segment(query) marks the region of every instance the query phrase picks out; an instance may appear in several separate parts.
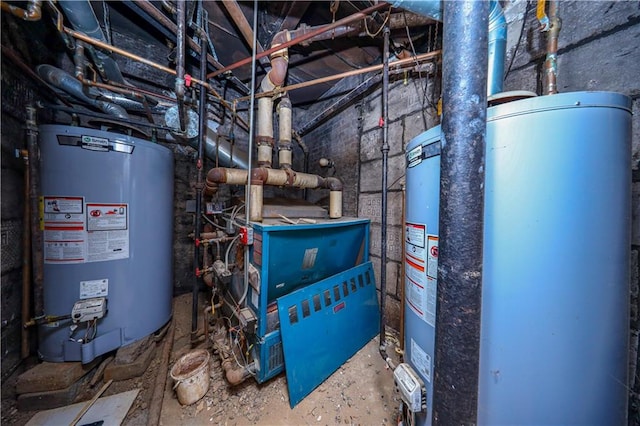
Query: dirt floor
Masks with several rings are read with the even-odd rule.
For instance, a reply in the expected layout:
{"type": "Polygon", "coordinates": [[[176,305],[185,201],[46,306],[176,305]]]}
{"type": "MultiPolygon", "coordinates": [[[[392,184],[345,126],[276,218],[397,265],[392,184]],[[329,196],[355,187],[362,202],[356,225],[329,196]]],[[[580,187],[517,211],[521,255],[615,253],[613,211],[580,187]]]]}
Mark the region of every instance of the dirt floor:
{"type": "MultiPolygon", "coordinates": [[[[355,424],[370,425],[395,424],[400,402],[394,388],[392,374],[379,355],[377,337],[371,341],[293,409],[290,408],[285,373],[261,385],[251,378],[238,386],[230,387],[224,378],[219,358],[213,354],[210,361],[210,382],[208,391],[200,401],[189,406],[182,406],[178,401],[169,376],[169,370],[175,361],[192,349],[190,343],[191,295],[187,294],[174,298],[174,342],[167,371],[159,371],[164,342],[159,340],[154,358],[143,376],[123,381],[113,382],[102,396],[107,396],[133,389],[141,389],[124,421],[123,425],[147,425],[151,400],[158,375],[163,374],[167,375],[160,421],[160,425],[192,425],[213,424],[236,425],[320,425],[355,424]]],[[[19,371],[2,384],[2,424],[23,425],[37,412],[31,411],[19,412],[16,407],[15,382],[19,371]]],[[[85,385],[76,402],[90,399],[102,385],[101,380],[93,388],[85,385]]],[[[393,348],[388,348],[388,354],[394,353],[393,348]]]]}

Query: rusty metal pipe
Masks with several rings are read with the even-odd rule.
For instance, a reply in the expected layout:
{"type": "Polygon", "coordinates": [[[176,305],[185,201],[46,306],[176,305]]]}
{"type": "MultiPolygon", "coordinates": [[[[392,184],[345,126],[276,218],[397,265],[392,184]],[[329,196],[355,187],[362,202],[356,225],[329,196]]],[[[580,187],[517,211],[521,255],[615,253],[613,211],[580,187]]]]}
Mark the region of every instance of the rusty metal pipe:
{"type": "Polygon", "coordinates": [[[38,141],[37,113],[35,106],[29,105],[27,108],[27,118],[26,122],[27,136],[27,145],[29,160],[29,194],[30,212],[32,271],[32,275],[34,303],[34,316],[36,317],[44,315],[43,278],[44,259],[43,252],[43,233],[40,226],[39,204],[40,179],[38,163],[39,156],[38,141]]]}
{"type": "MultiPolygon", "coordinates": [[[[317,35],[361,19],[373,12],[389,6],[388,4],[383,2],[362,10],[328,25],[316,29],[302,36],[286,42],[278,46],[273,47],[255,55],[255,59],[259,59],[275,52],[281,49],[288,48],[292,46],[303,42],[312,38],[317,35]]],[[[229,71],[250,63],[253,57],[248,57],[228,66],[220,69],[209,74],[207,77],[212,78],[229,71]]]]}
{"type": "Polygon", "coordinates": [[[42,1],[40,0],[29,0],[26,10],[15,6],[11,5],[4,1],[0,2],[1,10],[10,13],[19,18],[28,21],[36,21],[40,20],[42,15],[41,11],[42,1]]]}

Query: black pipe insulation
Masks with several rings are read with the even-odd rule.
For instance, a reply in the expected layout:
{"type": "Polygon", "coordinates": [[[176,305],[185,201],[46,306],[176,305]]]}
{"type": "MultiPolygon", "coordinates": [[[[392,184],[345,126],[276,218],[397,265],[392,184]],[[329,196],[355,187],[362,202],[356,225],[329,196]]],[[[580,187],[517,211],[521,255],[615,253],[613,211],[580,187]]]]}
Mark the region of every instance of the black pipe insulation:
{"type": "Polygon", "coordinates": [[[489,2],[470,0],[444,1],[443,111],[441,153],[439,225],[439,251],[435,341],[433,417],[434,424],[447,425],[468,425],[477,424],[482,284],[484,192],[484,174],[486,131],[488,28],[489,2]]]}
{"type": "MultiPolygon", "coordinates": [[[[197,175],[195,209],[195,225],[194,238],[200,235],[201,223],[202,197],[204,185],[203,182],[203,170],[204,146],[206,142],[207,100],[207,95],[204,87],[200,87],[199,94],[199,115],[198,128],[199,128],[196,166],[197,170],[197,175]]],[[[198,332],[197,318],[198,314],[198,294],[200,282],[200,277],[195,273],[192,291],[192,319],[191,336],[192,342],[196,339],[198,332]]],[[[207,43],[206,38],[201,37],[200,40],[201,53],[200,58],[200,79],[206,82],[207,68],[207,43]]],[[[198,267],[200,255],[199,245],[194,244],[194,267],[198,267]]],[[[201,7],[205,7],[204,6],[201,0],[201,7]]],[[[203,26],[208,23],[203,22],[203,26]]]]}
{"type": "Polygon", "coordinates": [[[381,217],[381,253],[380,276],[380,335],[379,339],[380,347],[380,353],[386,361],[388,357],[386,351],[386,315],[385,311],[386,303],[386,284],[387,250],[387,217],[388,155],[390,148],[388,140],[388,109],[389,87],[389,37],[390,31],[388,26],[385,26],[383,33],[384,37],[383,54],[383,84],[382,88],[383,134],[381,150],[382,154],[382,184],[381,217]]]}

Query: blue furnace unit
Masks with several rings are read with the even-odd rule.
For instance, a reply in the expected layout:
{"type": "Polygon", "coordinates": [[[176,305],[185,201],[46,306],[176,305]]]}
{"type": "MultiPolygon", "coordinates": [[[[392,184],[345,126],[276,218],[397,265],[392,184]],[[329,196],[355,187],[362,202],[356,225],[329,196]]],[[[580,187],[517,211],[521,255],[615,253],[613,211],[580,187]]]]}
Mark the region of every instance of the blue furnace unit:
{"type": "MultiPolygon", "coordinates": [[[[253,223],[254,235],[254,243],[250,251],[250,258],[253,265],[260,273],[259,286],[253,283],[248,287],[247,304],[255,313],[257,318],[256,331],[256,340],[251,350],[252,357],[256,363],[256,379],[260,384],[284,371],[284,356],[280,326],[280,318],[277,300],[297,291],[324,282],[335,276],[341,286],[344,279],[343,274],[359,266],[361,270],[369,260],[369,237],[370,221],[366,219],[343,219],[320,221],[314,224],[283,224],[279,221],[266,219],[263,223],[253,223]]],[[[305,333],[313,333],[314,329],[306,329],[305,333]]],[[[333,294],[331,301],[335,303],[337,298],[333,294]]],[[[315,314],[312,303],[311,312],[315,314]]]]}

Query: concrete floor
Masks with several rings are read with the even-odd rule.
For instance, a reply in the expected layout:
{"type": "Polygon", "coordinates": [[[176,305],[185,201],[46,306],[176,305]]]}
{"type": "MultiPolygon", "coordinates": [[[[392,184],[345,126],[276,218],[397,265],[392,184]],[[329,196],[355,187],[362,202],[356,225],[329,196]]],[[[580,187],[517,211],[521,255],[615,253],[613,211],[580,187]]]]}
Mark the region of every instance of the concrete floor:
{"type": "MultiPolygon", "coordinates": [[[[224,378],[218,356],[212,355],[210,362],[210,384],[207,392],[201,400],[189,406],[182,406],[177,400],[169,370],[175,361],[192,349],[189,342],[191,314],[191,294],[185,294],[174,299],[174,342],[167,371],[158,371],[162,355],[163,342],[159,342],[154,358],[143,376],[113,383],[102,396],[107,396],[133,389],[141,389],[124,421],[123,425],[147,425],[151,398],[159,373],[167,375],[160,421],[160,425],[192,425],[213,424],[236,425],[282,425],[389,424],[396,423],[399,403],[398,395],[394,390],[392,372],[387,369],[378,352],[377,338],[373,339],[292,410],[289,406],[286,378],[284,373],[261,385],[251,378],[238,386],[230,387],[224,378]]],[[[2,424],[24,425],[36,412],[20,412],[15,408],[15,375],[2,384],[2,424]]],[[[89,400],[102,385],[99,381],[96,386],[80,393],[78,400],[89,400]]]]}

